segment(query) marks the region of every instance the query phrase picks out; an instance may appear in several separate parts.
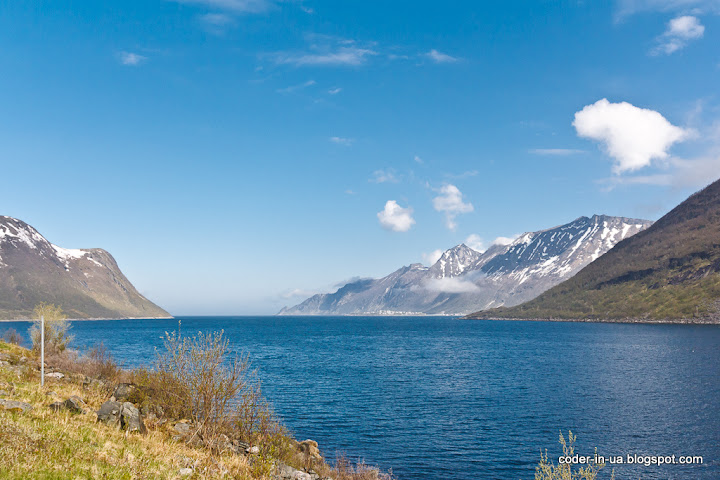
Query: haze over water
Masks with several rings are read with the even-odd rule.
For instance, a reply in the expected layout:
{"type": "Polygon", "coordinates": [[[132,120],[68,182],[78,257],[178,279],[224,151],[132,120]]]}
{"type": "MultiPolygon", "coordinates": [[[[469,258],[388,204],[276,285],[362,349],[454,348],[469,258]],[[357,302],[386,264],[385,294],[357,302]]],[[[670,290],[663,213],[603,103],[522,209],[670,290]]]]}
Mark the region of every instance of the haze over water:
{"type": "MultiPolygon", "coordinates": [[[[558,432],[570,429],[578,435],[578,453],[592,455],[595,446],[601,455],[703,455],[703,466],[616,467],[616,479],[720,479],[720,330],[719,326],[647,325],[495,321],[471,321],[440,317],[182,317],[182,335],[223,329],[235,350],[248,352],[263,384],[264,392],[295,436],[317,440],[326,455],[342,452],[392,471],[401,479],[484,479],[515,480],[532,478],[542,449],[557,461],[559,453],[558,432]]],[[[74,321],[75,344],[89,346],[102,340],[114,357],[127,367],[148,365],[165,331],[177,330],[178,320],[74,321]]],[[[25,334],[27,323],[0,323],[0,330],[13,327],[25,334]]]]}

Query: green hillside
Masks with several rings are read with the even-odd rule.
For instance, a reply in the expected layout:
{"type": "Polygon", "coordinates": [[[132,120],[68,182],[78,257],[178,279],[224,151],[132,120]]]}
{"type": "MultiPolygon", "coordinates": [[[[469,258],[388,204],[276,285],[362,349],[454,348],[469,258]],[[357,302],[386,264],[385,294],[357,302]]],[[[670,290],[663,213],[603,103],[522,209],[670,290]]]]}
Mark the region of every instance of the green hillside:
{"type": "Polygon", "coordinates": [[[720,180],[694,194],[647,229],[623,241],[570,279],[549,290],[535,299],[515,307],[494,309],[471,314],[467,318],[498,318],[521,319],[673,321],[720,323],[720,180]]]}

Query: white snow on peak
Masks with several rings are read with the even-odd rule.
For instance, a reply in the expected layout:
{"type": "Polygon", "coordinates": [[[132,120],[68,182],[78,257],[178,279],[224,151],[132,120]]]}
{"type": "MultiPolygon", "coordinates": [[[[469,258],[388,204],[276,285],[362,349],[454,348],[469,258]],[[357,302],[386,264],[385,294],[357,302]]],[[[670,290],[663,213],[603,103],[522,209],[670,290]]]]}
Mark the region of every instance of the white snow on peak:
{"type": "Polygon", "coordinates": [[[51,244],[57,255],[61,259],[66,261],[70,259],[76,259],[81,258],[89,253],[80,249],[66,249],[53,244],[51,244]]]}

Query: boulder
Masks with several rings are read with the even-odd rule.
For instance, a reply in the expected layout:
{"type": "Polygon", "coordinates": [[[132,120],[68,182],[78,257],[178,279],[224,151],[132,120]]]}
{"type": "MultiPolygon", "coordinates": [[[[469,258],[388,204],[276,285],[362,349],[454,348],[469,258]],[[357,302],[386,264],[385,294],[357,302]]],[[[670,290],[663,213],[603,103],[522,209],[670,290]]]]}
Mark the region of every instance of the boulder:
{"type": "Polygon", "coordinates": [[[283,463],[278,462],[276,469],[276,478],[279,480],[313,480],[313,478],[309,473],[303,472],[283,463]]]}
{"type": "Polygon", "coordinates": [[[50,405],[50,408],[56,411],[64,410],[68,410],[73,413],[87,413],[86,406],[85,402],[79,397],[75,396],[71,396],[71,397],[62,402],[55,402],[50,405]]]}
{"type": "Polygon", "coordinates": [[[188,476],[193,474],[193,470],[194,469],[185,467],[186,468],[181,468],[179,471],[179,475],[182,476],[188,476]]]}
{"type": "Polygon", "coordinates": [[[131,402],[123,402],[120,412],[120,427],[131,433],[135,432],[143,434],[147,432],[147,431],[139,411],[131,402]]]}
{"type": "Polygon", "coordinates": [[[125,402],[129,401],[132,396],[137,392],[137,388],[135,385],[127,383],[121,383],[116,386],[112,396],[116,398],[114,399],[119,402],[125,402]]]}
{"type": "Polygon", "coordinates": [[[132,403],[126,402],[122,403],[110,400],[104,403],[101,407],[99,411],[97,411],[98,421],[132,432],[136,432],[144,434],[147,431],[139,411],[132,403]]]}
{"type": "Polygon", "coordinates": [[[45,374],[46,377],[50,378],[61,379],[65,377],[65,376],[63,373],[59,372],[53,372],[45,374]]]}
{"type": "Polygon", "coordinates": [[[115,425],[119,424],[120,412],[122,405],[121,403],[114,401],[107,401],[101,406],[100,410],[97,411],[98,421],[105,423],[109,425],[115,425]]]}
{"type": "Polygon", "coordinates": [[[30,404],[23,402],[10,400],[0,399],[0,410],[9,411],[19,413],[25,413],[29,411],[33,408],[30,404]]]}
{"type": "Polygon", "coordinates": [[[318,443],[312,440],[307,440],[298,443],[298,449],[302,454],[311,459],[320,461],[323,460],[318,447],[318,443]]]}

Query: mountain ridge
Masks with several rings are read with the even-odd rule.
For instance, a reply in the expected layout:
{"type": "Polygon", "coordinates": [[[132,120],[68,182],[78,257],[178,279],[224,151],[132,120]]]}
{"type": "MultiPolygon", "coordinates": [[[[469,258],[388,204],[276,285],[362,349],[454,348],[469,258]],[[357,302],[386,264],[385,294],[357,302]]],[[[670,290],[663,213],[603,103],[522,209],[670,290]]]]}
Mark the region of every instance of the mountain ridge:
{"type": "Polygon", "coordinates": [[[417,263],[403,267],[384,277],[377,279],[369,279],[347,284],[333,293],[315,295],[292,307],[286,307],[278,313],[284,315],[355,315],[378,314],[420,314],[457,315],[470,313],[477,306],[515,305],[534,297],[563,280],[612,247],[618,241],[642,230],[652,223],[644,220],[597,215],[590,217],[579,217],[572,222],[547,229],[525,233],[508,245],[493,245],[484,252],[477,252],[463,243],[445,251],[435,263],[428,267],[417,263]]]}
{"type": "Polygon", "coordinates": [[[720,179],[692,195],[658,220],[648,229],[620,242],[605,255],[587,266],[576,275],[532,300],[514,307],[482,310],[471,314],[468,318],[529,319],[608,321],[720,323],[720,179]]]}
{"type": "Polygon", "coordinates": [[[60,305],[68,316],[76,319],[155,318],[172,318],[172,316],[139,293],[122,272],[111,254],[103,249],[68,249],[52,244],[33,227],[19,219],[0,215],[0,319],[15,319],[30,318],[35,305],[41,301],[60,305]]]}

